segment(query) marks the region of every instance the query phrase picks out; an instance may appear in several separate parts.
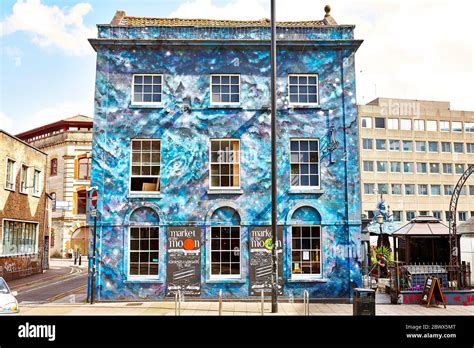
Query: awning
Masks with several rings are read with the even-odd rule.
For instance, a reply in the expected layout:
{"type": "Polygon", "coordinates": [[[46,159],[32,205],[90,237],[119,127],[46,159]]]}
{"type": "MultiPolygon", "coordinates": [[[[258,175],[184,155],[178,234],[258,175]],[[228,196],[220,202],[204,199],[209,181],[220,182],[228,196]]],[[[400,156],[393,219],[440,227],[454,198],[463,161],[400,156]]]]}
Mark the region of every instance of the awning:
{"type": "Polygon", "coordinates": [[[434,217],[430,216],[419,216],[397,230],[393,234],[393,236],[401,237],[406,236],[449,236],[449,227],[440,222],[440,220],[434,217]]]}

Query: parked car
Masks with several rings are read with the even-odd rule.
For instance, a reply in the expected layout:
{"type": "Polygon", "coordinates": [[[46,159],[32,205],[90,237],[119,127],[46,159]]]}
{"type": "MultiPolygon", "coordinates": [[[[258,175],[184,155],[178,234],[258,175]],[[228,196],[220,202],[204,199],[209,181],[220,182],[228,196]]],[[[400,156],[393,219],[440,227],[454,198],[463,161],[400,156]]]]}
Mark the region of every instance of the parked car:
{"type": "Polygon", "coordinates": [[[16,291],[11,291],[4,279],[0,276],[0,315],[7,315],[18,314],[19,310],[18,303],[15,297],[18,295],[16,291]]]}

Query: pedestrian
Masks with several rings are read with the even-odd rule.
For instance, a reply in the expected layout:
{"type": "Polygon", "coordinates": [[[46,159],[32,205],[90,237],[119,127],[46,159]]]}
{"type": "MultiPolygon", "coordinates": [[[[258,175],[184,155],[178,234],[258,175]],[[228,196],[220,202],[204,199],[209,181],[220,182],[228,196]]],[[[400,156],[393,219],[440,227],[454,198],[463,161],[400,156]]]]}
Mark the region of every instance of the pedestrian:
{"type": "Polygon", "coordinates": [[[73,249],[71,248],[69,248],[68,253],[68,258],[72,258],[73,256],[73,249]]]}

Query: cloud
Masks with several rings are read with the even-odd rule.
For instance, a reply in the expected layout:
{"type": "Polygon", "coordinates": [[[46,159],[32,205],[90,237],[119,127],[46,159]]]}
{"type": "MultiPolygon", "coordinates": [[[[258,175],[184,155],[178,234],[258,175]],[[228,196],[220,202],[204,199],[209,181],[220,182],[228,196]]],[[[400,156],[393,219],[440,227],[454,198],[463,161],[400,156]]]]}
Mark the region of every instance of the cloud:
{"type": "Polygon", "coordinates": [[[2,129],[8,132],[11,132],[11,130],[13,122],[7,115],[2,112],[0,112],[0,129],[2,129]]]}
{"type": "MultiPolygon", "coordinates": [[[[451,101],[453,109],[474,110],[474,100],[472,96],[472,84],[474,80],[474,42],[472,38],[474,23],[471,18],[474,11],[474,2],[470,0],[418,0],[414,1],[384,0],[342,0],[338,1],[316,0],[277,0],[277,20],[318,20],[324,17],[324,6],[328,3],[332,6],[331,14],[339,24],[356,24],[356,38],[364,39],[364,43],[356,54],[357,80],[357,95],[359,103],[366,103],[377,97],[386,97],[451,101]]],[[[203,0],[191,0],[182,4],[170,17],[192,17],[234,19],[258,19],[270,16],[269,2],[238,0],[228,2],[221,6],[219,1],[203,0]]]]}
{"type": "Polygon", "coordinates": [[[70,8],[61,9],[57,6],[48,6],[41,3],[41,0],[17,0],[12,9],[12,14],[0,23],[0,36],[20,32],[31,34],[32,42],[41,47],[52,47],[57,48],[71,55],[81,56],[82,55],[93,54],[93,52],[86,38],[96,37],[96,30],[86,26],[83,22],[84,16],[92,10],[92,6],[87,3],[79,3],[70,8]]]}
{"type": "MultiPolygon", "coordinates": [[[[42,126],[54,122],[80,114],[91,117],[93,117],[93,95],[90,95],[79,101],[65,101],[46,107],[35,112],[29,118],[23,118],[23,122],[9,125],[12,133],[16,134],[42,126]]],[[[1,113],[0,115],[0,122],[1,120],[1,113]]]]}

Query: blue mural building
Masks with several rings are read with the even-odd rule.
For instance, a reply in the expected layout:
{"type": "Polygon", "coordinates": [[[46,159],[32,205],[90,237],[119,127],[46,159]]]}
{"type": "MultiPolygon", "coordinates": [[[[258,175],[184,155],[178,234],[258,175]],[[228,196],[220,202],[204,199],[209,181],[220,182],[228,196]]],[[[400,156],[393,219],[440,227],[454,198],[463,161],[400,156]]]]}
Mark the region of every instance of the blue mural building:
{"type": "MultiPolygon", "coordinates": [[[[97,267],[96,298],[100,301],[162,299],[180,290],[191,297],[216,298],[220,289],[227,298],[245,298],[269,290],[271,238],[270,43],[270,20],[244,21],[131,17],[118,10],[111,23],[98,26],[98,38],[89,39],[97,54],[92,175],[92,183],[99,191],[97,229],[97,267]]],[[[278,23],[277,89],[278,147],[278,233],[279,287],[282,297],[301,296],[306,289],[313,299],[347,299],[361,282],[360,257],[360,206],[354,56],[362,41],[354,39],[354,25],[337,25],[326,6],[323,20],[278,23]]]]}

